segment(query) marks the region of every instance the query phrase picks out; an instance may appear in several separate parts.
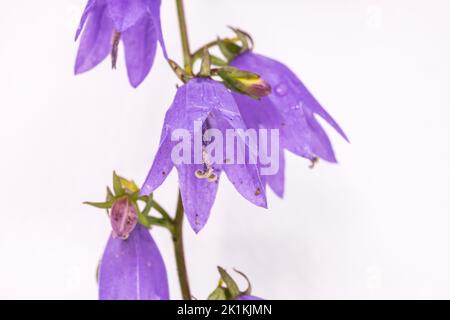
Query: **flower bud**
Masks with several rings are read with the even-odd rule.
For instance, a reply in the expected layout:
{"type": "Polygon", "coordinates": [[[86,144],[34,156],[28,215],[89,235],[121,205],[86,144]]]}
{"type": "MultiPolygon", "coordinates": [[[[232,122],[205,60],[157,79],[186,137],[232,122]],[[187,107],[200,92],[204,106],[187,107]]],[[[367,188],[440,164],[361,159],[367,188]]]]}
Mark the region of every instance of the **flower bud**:
{"type": "Polygon", "coordinates": [[[110,215],[111,224],[113,231],[113,236],[118,237],[124,240],[127,239],[130,234],[134,229],[138,221],[138,211],[135,203],[133,203],[128,197],[124,197],[115,201],[112,207],[110,215]]]}
{"type": "Polygon", "coordinates": [[[218,75],[223,79],[225,84],[231,89],[247,95],[255,99],[259,99],[270,94],[271,92],[271,86],[263,79],[258,75],[254,73],[249,72],[240,70],[232,67],[225,67],[218,70],[218,75]]]}

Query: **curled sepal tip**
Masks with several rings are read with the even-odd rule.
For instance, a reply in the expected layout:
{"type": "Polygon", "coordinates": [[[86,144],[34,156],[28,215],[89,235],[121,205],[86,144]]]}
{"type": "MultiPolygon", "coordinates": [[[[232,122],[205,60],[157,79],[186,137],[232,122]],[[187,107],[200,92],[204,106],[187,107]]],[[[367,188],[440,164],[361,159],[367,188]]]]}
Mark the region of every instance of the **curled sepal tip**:
{"type": "Polygon", "coordinates": [[[248,284],[246,291],[241,292],[236,282],[226,271],[226,270],[219,266],[218,270],[220,274],[220,278],[219,283],[216,289],[209,295],[208,300],[260,300],[262,299],[251,295],[252,288],[250,282],[248,278],[245,274],[238,270],[234,269],[235,272],[244,277],[248,284]]]}

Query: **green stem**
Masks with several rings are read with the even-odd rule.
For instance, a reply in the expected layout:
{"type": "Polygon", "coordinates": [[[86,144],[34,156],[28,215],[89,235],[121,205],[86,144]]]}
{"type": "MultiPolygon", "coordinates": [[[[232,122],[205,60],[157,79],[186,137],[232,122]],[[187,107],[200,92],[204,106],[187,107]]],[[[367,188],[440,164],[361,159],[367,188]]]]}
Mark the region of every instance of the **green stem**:
{"type": "Polygon", "coordinates": [[[184,210],[182,202],[181,193],[179,193],[175,219],[174,220],[174,228],[172,234],[173,241],[178,274],[182,295],[183,300],[191,300],[191,296],[186,265],[184,253],[183,240],[183,226],[184,210]]]}
{"type": "Polygon", "coordinates": [[[189,42],[186,22],[184,6],[183,0],[176,0],[179,25],[180,32],[183,51],[184,64],[185,70],[187,74],[192,75],[192,59],[189,42]]]}

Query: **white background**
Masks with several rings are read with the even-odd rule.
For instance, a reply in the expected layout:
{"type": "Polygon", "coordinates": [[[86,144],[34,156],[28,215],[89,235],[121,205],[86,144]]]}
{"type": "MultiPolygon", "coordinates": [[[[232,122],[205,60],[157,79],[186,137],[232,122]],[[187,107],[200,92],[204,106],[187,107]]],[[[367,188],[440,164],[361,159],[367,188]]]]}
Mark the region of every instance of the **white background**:
{"type": "MultiPolygon", "coordinates": [[[[284,201],[269,194],[269,210],[256,208],[240,197],[227,180],[223,179],[209,223],[197,237],[186,225],[186,249],[193,294],[200,299],[204,299],[217,283],[216,265],[243,270],[251,278],[255,294],[272,299],[385,298],[450,298],[450,127],[450,37],[450,1],[378,1],[374,0],[262,1],[186,0],[186,7],[193,48],[220,35],[229,35],[226,25],[238,26],[254,34],[257,51],[285,62],[294,70],[347,132],[352,142],[348,145],[330,129],[340,165],[322,163],[314,170],[308,169],[308,161],[289,155],[287,163],[287,190],[284,201]]],[[[0,1],[0,221],[0,298],[96,299],[95,269],[111,229],[104,213],[81,204],[85,200],[102,200],[113,169],[142,183],[155,153],[164,114],[174,95],[176,80],[159,53],[152,73],[137,91],[128,86],[122,53],[117,71],[112,72],[107,61],[88,74],[73,77],[73,68],[77,45],[72,39],[84,4],[84,0],[0,1]]],[[[164,0],[162,8],[163,27],[170,56],[181,61],[174,1],[164,0]]],[[[172,248],[167,231],[155,229],[153,233],[168,266],[172,298],[179,298],[172,248]]],[[[177,176],[173,175],[155,195],[169,211],[175,208],[177,176]]]]}

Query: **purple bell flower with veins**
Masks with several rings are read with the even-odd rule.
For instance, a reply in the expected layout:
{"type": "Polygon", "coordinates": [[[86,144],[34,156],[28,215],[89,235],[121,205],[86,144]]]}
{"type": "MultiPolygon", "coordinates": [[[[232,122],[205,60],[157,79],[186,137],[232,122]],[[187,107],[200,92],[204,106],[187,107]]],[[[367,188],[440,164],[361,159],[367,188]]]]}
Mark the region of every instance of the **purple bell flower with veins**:
{"type": "Polygon", "coordinates": [[[158,40],[162,48],[164,55],[168,59],[161,30],[160,11],[161,0],[89,0],[82,16],[80,24],[76,34],[76,41],[82,32],[75,68],[75,74],[79,74],[90,70],[104,60],[107,56],[111,55],[113,68],[115,68],[117,59],[119,42],[123,41],[125,52],[125,57],[129,80],[133,87],[137,87],[143,81],[150,71],[153,64],[158,40]]]}
{"type": "MultiPolygon", "coordinates": [[[[314,162],[319,158],[329,162],[336,163],[336,158],[331,143],[326,133],[317,120],[316,115],[321,117],[337,131],[348,142],[347,136],[337,123],[318,102],[294,73],[283,64],[275,60],[248,51],[236,57],[230,64],[234,67],[258,74],[272,86],[272,93],[258,101],[241,94],[233,93],[245,123],[250,128],[259,129],[257,128],[280,129],[280,142],[281,148],[308,159],[314,162]]],[[[285,163],[284,154],[282,150],[280,156],[279,170],[277,174],[273,175],[262,176],[264,183],[269,185],[279,197],[283,197],[284,191],[284,169],[285,163]]]]}
{"type": "Polygon", "coordinates": [[[99,300],[169,300],[169,292],[167,275],[165,265],[157,246],[147,229],[138,223],[131,233],[130,232],[128,239],[124,240],[111,235],[101,261],[99,269],[99,300]]]}
{"type": "MultiPolygon", "coordinates": [[[[232,94],[224,85],[209,78],[194,78],[178,89],[172,105],[167,112],[158,150],[152,166],[141,191],[141,195],[148,195],[160,186],[174,167],[178,170],[179,183],[184,209],[190,223],[195,232],[199,232],[205,225],[209,217],[216,195],[221,174],[223,171],[239,193],[247,200],[258,206],[266,208],[267,205],[264,186],[261,180],[256,163],[251,164],[247,157],[245,163],[231,162],[226,159],[219,159],[223,161],[213,161],[207,151],[210,145],[204,134],[210,129],[218,131],[224,138],[228,129],[246,129],[232,94]],[[182,129],[190,134],[189,138],[193,146],[187,156],[191,161],[196,159],[201,161],[182,162],[173,161],[172,152],[179,142],[173,140],[172,136],[177,134],[178,129],[182,129]],[[201,150],[195,150],[195,136],[200,136],[201,150]],[[201,124],[196,127],[194,123],[201,124]]],[[[250,154],[250,149],[245,141],[241,141],[244,146],[246,157],[250,154]]],[[[235,155],[238,143],[235,143],[235,155]]]]}

